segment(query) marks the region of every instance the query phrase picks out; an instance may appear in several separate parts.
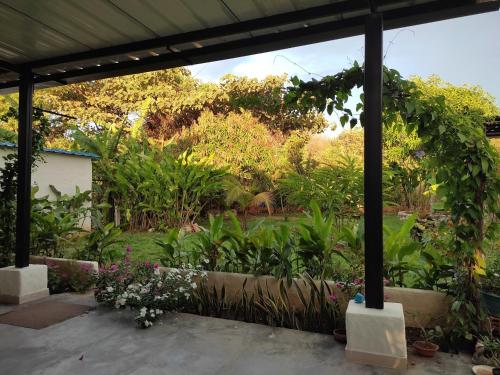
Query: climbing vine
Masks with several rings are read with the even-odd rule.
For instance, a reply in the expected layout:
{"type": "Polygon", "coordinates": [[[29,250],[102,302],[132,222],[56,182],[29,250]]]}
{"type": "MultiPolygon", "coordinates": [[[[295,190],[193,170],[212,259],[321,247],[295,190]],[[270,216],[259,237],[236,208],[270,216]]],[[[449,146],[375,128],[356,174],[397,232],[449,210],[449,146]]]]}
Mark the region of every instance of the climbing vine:
{"type": "MultiPolygon", "coordinates": [[[[16,220],[17,169],[18,167],[18,155],[15,151],[4,156],[4,166],[0,168],[0,267],[12,265],[15,246],[16,220]]],[[[34,110],[33,117],[34,124],[32,142],[32,168],[36,168],[37,163],[42,161],[41,153],[43,149],[43,142],[49,131],[50,123],[49,119],[39,110],[34,110]]],[[[5,115],[0,120],[6,122],[10,119],[17,119],[18,115],[17,110],[11,107],[5,115]]]]}
{"type": "MultiPolygon", "coordinates": [[[[445,98],[437,95],[431,96],[422,93],[414,82],[402,78],[398,71],[384,67],[383,72],[383,126],[402,124],[408,132],[416,131],[422,142],[423,151],[428,155],[435,174],[437,192],[444,199],[445,209],[450,210],[453,234],[450,246],[456,262],[457,271],[465,275],[463,284],[468,286],[465,292],[461,293],[463,308],[478,312],[478,299],[476,289],[476,276],[482,265],[482,244],[485,237],[496,233],[498,219],[500,215],[498,204],[500,188],[500,180],[497,172],[498,154],[489,142],[485,134],[483,125],[487,118],[481,111],[447,105],[445,98]]],[[[353,89],[363,87],[364,67],[355,62],[352,67],[331,76],[305,82],[295,77],[291,80],[292,86],[288,88],[287,101],[301,111],[307,111],[312,108],[330,113],[337,111],[342,127],[349,123],[352,128],[359,122],[351,110],[347,107],[347,102],[353,95],[353,89]]],[[[363,111],[363,94],[356,106],[361,126],[366,126],[363,111]]],[[[458,312],[462,311],[462,305],[453,307],[458,312]]]]}

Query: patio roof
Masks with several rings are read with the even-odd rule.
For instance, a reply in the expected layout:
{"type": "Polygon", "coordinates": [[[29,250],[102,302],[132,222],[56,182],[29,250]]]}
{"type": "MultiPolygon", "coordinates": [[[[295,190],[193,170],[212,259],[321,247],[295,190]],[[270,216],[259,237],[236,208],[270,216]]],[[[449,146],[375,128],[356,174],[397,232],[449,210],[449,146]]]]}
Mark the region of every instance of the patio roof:
{"type": "Polygon", "coordinates": [[[499,10],[500,0],[276,0],[272,1],[252,0],[171,0],[167,1],[141,0],[89,0],[85,2],[62,0],[43,1],[21,0],[0,0],[0,93],[15,92],[19,83],[18,73],[25,67],[30,67],[35,75],[34,81],[37,87],[43,87],[213,61],[351,36],[364,34],[365,16],[375,11],[383,16],[385,30],[495,10],[499,10]]]}

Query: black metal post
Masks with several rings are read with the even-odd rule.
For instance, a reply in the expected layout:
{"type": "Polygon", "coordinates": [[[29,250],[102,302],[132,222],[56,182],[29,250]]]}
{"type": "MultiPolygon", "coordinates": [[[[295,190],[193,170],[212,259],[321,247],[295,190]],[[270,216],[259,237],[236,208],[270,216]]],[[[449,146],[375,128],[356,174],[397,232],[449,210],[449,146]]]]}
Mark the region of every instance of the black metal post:
{"type": "Polygon", "coordinates": [[[20,268],[29,266],[30,229],[31,215],[31,178],[32,156],[32,125],[33,105],[32,101],[33,97],[33,75],[30,69],[23,69],[20,76],[19,95],[18,145],[18,167],[17,190],[16,242],[15,257],[15,267],[20,268]]]}
{"type": "Polygon", "coordinates": [[[383,60],[383,20],[381,14],[374,13],[367,16],[365,27],[365,65],[364,88],[364,196],[365,250],[365,281],[366,307],[371,308],[383,309],[384,305],[383,280],[383,212],[382,189],[382,88],[383,80],[382,76],[383,60]]]}

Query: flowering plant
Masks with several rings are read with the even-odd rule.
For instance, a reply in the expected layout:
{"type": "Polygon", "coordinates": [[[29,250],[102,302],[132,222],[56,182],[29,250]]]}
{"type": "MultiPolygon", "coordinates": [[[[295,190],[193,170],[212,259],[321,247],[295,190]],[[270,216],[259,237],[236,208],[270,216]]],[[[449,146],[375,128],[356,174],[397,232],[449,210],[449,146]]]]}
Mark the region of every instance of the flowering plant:
{"type": "Polygon", "coordinates": [[[132,264],[128,254],[132,250],[128,248],[126,257],[118,264],[113,264],[106,268],[100,270],[95,294],[97,302],[119,309],[129,308],[139,313],[134,318],[140,327],[145,328],[152,326],[154,321],[166,312],[171,311],[181,310],[188,305],[197,286],[196,280],[200,281],[207,274],[194,269],[189,265],[176,269],[161,272],[158,264],[147,261],[132,264]]]}
{"type": "Polygon", "coordinates": [[[49,259],[45,258],[44,261],[48,269],[48,286],[51,294],[71,292],[83,293],[91,289],[95,282],[96,278],[96,273],[92,267],[92,265],[87,263],[79,263],[72,261],[60,263],[55,262],[49,259]]]}

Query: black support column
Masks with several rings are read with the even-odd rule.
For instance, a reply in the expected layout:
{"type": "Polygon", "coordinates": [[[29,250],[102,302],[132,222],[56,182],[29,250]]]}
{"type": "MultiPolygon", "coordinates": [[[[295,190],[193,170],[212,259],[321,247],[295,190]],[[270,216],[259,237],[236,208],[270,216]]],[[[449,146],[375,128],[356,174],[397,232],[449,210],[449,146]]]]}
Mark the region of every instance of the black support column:
{"type": "Polygon", "coordinates": [[[29,266],[30,229],[31,215],[31,177],[32,155],[32,125],[33,105],[32,101],[33,97],[33,76],[30,69],[23,69],[20,77],[19,92],[18,153],[17,205],[16,233],[15,266],[20,268],[29,266]]]}
{"type": "Polygon", "coordinates": [[[366,307],[371,308],[383,309],[384,305],[383,280],[383,212],[382,189],[382,78],[383,56],[383,20],[381,14],[373,13],[366,17],[365,32],[365,65],[364,88],[364,203],[365,211],[364,215],[365,229],[365,279],[366,307]]]}

